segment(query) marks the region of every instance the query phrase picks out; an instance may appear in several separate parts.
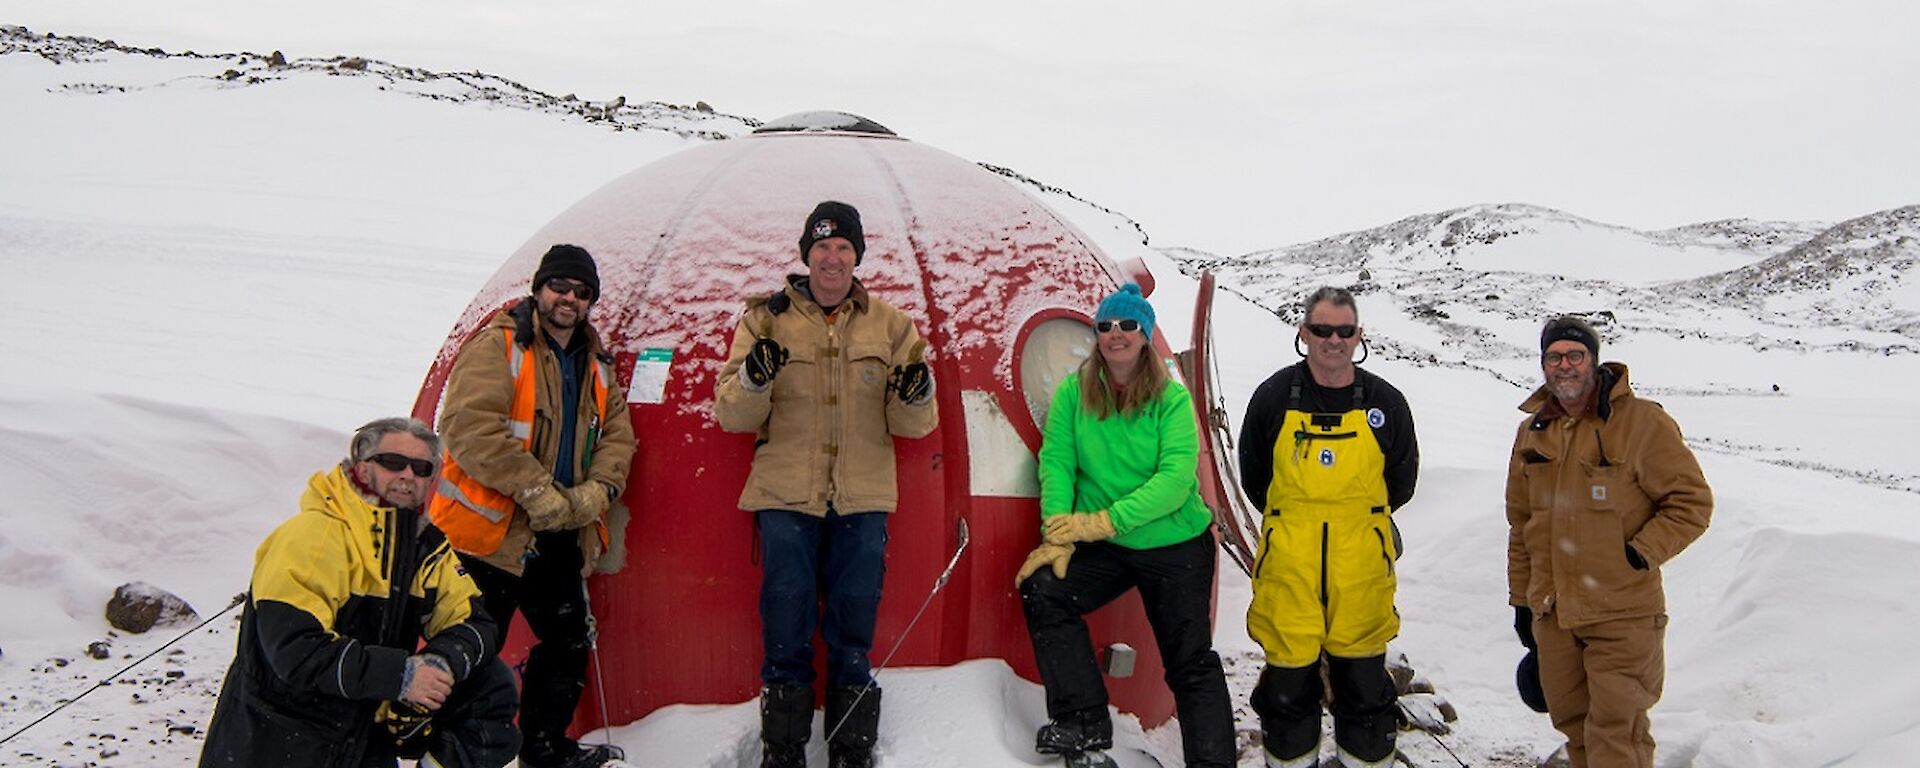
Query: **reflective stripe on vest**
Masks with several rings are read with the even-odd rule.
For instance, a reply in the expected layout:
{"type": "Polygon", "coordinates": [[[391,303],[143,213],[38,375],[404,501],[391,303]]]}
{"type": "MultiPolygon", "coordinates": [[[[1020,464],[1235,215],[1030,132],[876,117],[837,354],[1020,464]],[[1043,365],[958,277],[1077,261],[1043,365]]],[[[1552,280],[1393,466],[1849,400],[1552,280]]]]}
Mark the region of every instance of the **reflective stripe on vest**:
{"type": "MultiPolygon", "coordinates": [[[[436,494],[429,506],[430,516],[455,550],[471,554],[489,555],[497,551],[508,530],[516,504],[512,497],[487,486],[465,472],[448,449],[443,458],[443,470],[436,494]]],[[[516,349],[512,327],[504,333],[505,349],[513,382],[514,392],[505,426],[526,452],[533,453],[532,423],[536,408],[538,370],[534,348],[516,349]]],[[[611,367],[597,362],[590,367],[593,375],[593,393],[597,411],[592,420],[595,426],[605,418],[611,367]]],[[[607,547],[609,535],[603,519],[595,527],[603,548],[607,547]]]]}
{"type": "Polygon", "coordinates": [[[441,498],[445,498],[483,516],[491,523],[499,523],[505,520],[506,516],[502,512],[480,504],[471,499],[453,482],[443,473],[437,488],[437,493],[441,498]]]}
{"type": "Polygon", "coordinates": [[[515,384],[515,392],[506,425],[514,438],[519,439],[530,452],[532,445],[532,419],[534,412],[534,399],[535,393],[533,372],[537,370],[531,343],[518,355],[514,355],[514,330],[506,329],[505,336],[511,376],[515,384]]]}

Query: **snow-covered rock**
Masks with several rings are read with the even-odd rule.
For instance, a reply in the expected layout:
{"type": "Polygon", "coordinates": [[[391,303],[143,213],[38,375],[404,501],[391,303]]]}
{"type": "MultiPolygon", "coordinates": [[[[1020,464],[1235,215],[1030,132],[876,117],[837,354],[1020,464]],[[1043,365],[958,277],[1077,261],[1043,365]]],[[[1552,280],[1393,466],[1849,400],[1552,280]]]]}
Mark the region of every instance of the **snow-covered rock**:
{"type": "Polygon", "coordinates": [[[135,581],[118,586],[105,606],[105,615],[110,625],[121,630],[137,634],[145,632],[155,627],[193,621],[199,616],[186,601],[167,591],[144,582],[135,581]]]}

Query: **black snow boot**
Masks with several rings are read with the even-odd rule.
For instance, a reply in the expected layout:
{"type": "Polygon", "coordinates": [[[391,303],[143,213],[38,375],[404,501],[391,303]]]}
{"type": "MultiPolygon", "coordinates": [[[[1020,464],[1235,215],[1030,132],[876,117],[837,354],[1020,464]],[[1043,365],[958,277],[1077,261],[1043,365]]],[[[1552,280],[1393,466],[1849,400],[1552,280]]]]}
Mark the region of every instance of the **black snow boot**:
{"type": "Polygon", "coordinates": [[[1285,668],[1269,665],[1265,667],[1250,697],[1250,705],[1260,719],[1264,748],[1268,765],[1289,768],[1316,764],[1321,735],[1323,684],[1319,663],[1304,667],[1285,668]]]}
{"type": "Polygon", "coordinates": [[[612,761],[624,759],[624,751],[612,745],[582,745],[569,739],[565,739],[521,752],[520,761],[521,768],[599,768],[612,761]]]}
{"type": "Polygon", "coordinates": [[[806,768],[805,746],[810,737],[813,708],[813,693],[811,687],[794,685],[781,685],[764,688],[760,707],[762,753],[761,768],[806,768]]]}
{"type": "Polygon", "coordinates": [[[598,762],[578,762],[583,751],[578,743],[566,735],[585,688],[584,677],[590,645],[582,640],[577,646],[555,642],[542,642],[532,649],[522,677],[518,723],[524,736],[520,751],[520,763],[523,768],[574,768],[578,766],[598,766],[598,762]]]}
{"type": "Polygon", "coordinates": [[[1396,735],[1399,728],[1396,686],[1386,671],[1384,655],[1359,659],[1329,657],[1329,676],[1334,693],[1332,708],[1336,744],[1341,750],[1343,762],[1370,765],[1391,765],[1396,751],[1396,735]]]}
{"type": "Polygon", "coordinates": [[[1041,727],[1036,736],[1036,751],[1045,754],[1065,754],[1112,748],[1112,722],[1104,706],[1074,711],[1054,719],[1041,727]]]}
{"type": "Polygon", "coordinates": [[[873,749],[876,743],[882,692],[878,687],[866,688],[863,696],[861,686],[842,686],[829,689],[827,695],[826,726],[830,731],[837,727],[839,731],[830,733],[829,742],[830,768],[871,768],[873,761],[873,749]]]}

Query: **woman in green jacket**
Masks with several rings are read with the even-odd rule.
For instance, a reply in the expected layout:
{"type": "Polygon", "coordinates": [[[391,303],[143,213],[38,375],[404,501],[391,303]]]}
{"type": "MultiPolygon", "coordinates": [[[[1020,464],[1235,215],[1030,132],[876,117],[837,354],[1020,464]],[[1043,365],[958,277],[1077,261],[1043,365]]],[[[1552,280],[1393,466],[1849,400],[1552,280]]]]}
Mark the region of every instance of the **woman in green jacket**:
{"type": "Polygon", "coordinates": [[[1102,301],[1095,314],[1096,347],[1083,364],[1058,387],[1048,413],[1039,458],[1043,542],[1028,558],[1016,578],[1040,674],[1045,685],[1049,722],[1038,730],[1036,750],[1059,755],[1111,747],[1112,743],[1107,696],[1083,616],[1137,587],[1161,654],[1183,734],[1185,763],[1192,768],[1227,768],[1235,762],[1233,719],[1221,662],[1212,648],[1211,602],[1216,566],[1215,540],[1210,531],[1211,515],[1199,497],[1196,476],[1198,440],[1190,395],[1150,348],[1156,316],[1136,285],[1128,284],[1102,301]]]}

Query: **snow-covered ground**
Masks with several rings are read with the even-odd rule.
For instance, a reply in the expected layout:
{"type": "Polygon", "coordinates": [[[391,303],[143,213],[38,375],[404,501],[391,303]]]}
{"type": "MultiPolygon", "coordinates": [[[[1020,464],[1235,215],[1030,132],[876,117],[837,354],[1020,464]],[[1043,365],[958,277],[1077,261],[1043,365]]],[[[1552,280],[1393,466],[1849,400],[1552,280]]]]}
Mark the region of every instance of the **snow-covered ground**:
{"type": "MultiPolygon", "coordinates": [[[[99,689],[89,689],[184,629],[111,637],[100,608],[116,584],[140,579],[176,592],[211,617],[245,586],[254,544],[287,514],[306,475],[336,459],[352,425],[408,409],[428,362],[474,291],[531,231],[610,178],[700,140],[669,130],[610,130],[605,123],[477,100],[429,99],[409,80],[306,72],[248,87],[216,77],[231,64],[115,54],[61,63],[19,52],[0,57],[0,146],[16,148],[0,166],[0,270],[23,289],[0,310],[0,489],[0,735],[5,765],[190,765],[232,646],[230,614],[99,689]],[[86,698],[18,735],[16,730],[84,691],[86,698]],[[105,638],[105,660],[84,653],[105,638]]],[[[1562,252],[1586,256],[1565,273],[1605,282],[1490,301],[1441,285],[1458,266],[1382,262],[1403,276],[1362,299],[1362,319],[1383,350],[1366,364],[1409,394],[1426,456],[1418,497],[1398,518],[1406,537],[1398,647],[1460,712],[1446,745],[1471,765],[1523,765],[1558,739],[1512,692],[1512,668],[1520,653],[1506,605],[1501,482],[1541,311],[1621,308],[1622,322],[1605,350],[1673,412],[1698,450],[1719,502],[1712,530],[1666,569],[1671,609],[1667,695],[1653,714],[1661,766],[1908,766],[1920,755],[1920,659],[1910,650],[1920,621],[1920,482],[1905,444],[1920,427],[1920,357],[1895,334],[1842,324],[1810,331],[1834,337],[1801,349],[1754,342],[1793,335],[1780,322],[1692,302],[1670,314],[1647,286],[1761,261],[1778,250],[1703,251],[1692,269],[1649,250],[1595,274],[1618,230],[1555,224],[1549,247],[1509,239],[1459,262],[1531,289],[1514,271],[1554,274],[1562,252]],[[1450,300],[1451,326],[1415,311],[1436,296],[1450,300]],[[1834,342],[1869,337],[1869,349],[1834,342]]],[[[941,669],[892,669],[879,751],[883,766],[1018,766],[1042,763],[1029,749],[1041,692],[994,660],[941,669]]],[[[752,761],[755,716],[751,705],[671,707],[611,732],[640,765],[737,767],[752,761]]],[[[1226,403],[1236,411],[1257,382],[1293,358],[1284,324],[1262,307],[1225,298],[1214,319],[1226,403]]],[[[1169,338],[1185,338],[1192,282],[1178,271],[1195,258],[1148,251],[1124,222],[1056,195],[1046,196],[1119,258],[1146,257],[1161,283],[1154,299],[1169,338]]],[[[1239,624],[1248,586],[1224,568],[1218,642],[1244,684],[1252,647],[1239,624]]],[[[1272,304],[1348,267],[1339,264],[1232,286],[1272,304]]],[[[1121,743],[1177,765],[1177,737],[1122,721],[1121,743]]],[[[1402,743],[1423,764],[1455,765],[1429,736],[1408,732],[1402,743]]]]}

